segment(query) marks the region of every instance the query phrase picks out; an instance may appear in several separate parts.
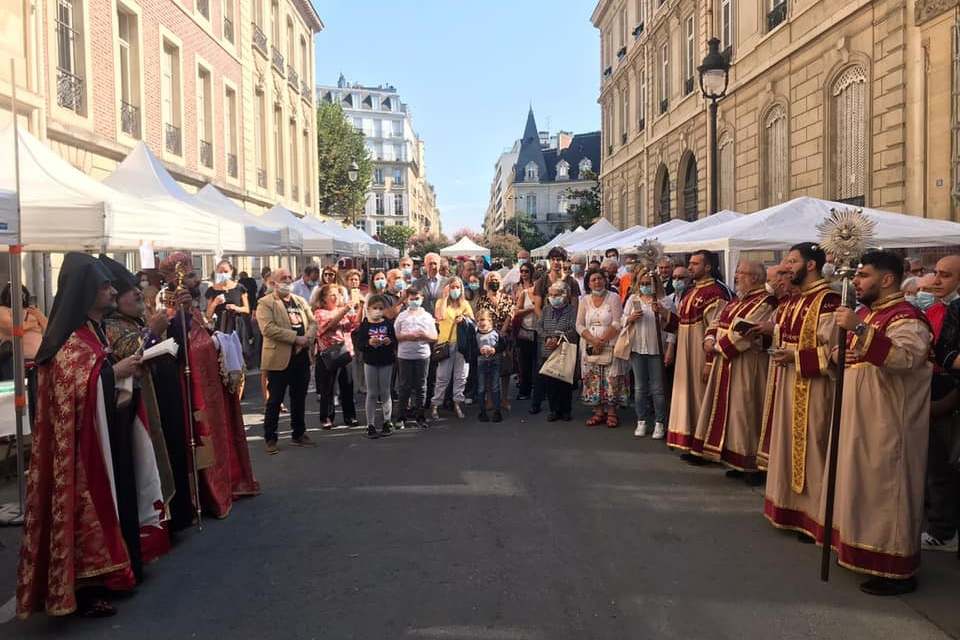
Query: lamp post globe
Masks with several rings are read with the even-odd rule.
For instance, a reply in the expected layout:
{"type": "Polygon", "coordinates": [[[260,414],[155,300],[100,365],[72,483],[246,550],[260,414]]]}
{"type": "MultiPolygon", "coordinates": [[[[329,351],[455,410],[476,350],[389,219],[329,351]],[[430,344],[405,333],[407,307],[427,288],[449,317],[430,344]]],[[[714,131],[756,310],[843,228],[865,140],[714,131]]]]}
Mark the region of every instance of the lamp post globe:
{"type": "Polygon", "coordinates": [[[725,97],[728,85],[730,64],[727,58],[719,50],[720,40],[715,37],[708,40],[708,52],[698,70],[702,95],[710,101],[710,116],[709,129],[710,151],[710,191],[709,214],[716,213],[718,209],[719,177],[718,173],[717,108],[718,101],[725,97]]]}
{"type": "Polygon", "coordinates": [[[348,172],[348,178],[350,182],[354,182],[358,179],[359,171],[359,167],[356,161],[352,161],[350,165],[348,172]]]}

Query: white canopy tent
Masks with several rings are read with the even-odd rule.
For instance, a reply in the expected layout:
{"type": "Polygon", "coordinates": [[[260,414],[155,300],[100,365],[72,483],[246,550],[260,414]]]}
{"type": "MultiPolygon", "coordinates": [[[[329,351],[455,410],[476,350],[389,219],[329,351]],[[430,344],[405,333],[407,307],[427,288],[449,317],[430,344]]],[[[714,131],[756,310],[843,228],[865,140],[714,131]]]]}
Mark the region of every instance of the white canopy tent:
{"type": "MultiPolygon", "coordinates": [[[[849,205],[808,197],[800,197],[733,220],[726,223],[681,236],[664,243],[666,252],[677,253],[706,249],[726,252],[726,274],[732,275],[742,251],[757,250],[784,250],[801,241],[816,241],[818,234],[816,226],[829,217],[832,208],[849,209],[849,205]]],[[[876,245],[891,248],[912,248],[960,245],[960,224],[873,209],[863,208],[864,214],[876,222],[875,239],[876,245]]]]}
{"type": "Polygon", "coordinates": [[[4,186],[0,185],[0,244],[10,245],[16,242],[17,221],[16,202],[16,193],[14,189],[9,189],[4,186]]]}
{"type": "Polygon", "coordinates": [[[196,195],[196,199],[203,208],[219,216],[243,225],[243,255],[278,255],[295,249],[300,252],[303,238],[290,229],[280,229],[260,224],[255,216],[245,210],[211,184],[206,184],[196,195]],[[296,234],[295,239],[291,234],[296,234]]]}
{"type": "MultiPolygon", "coordinates": [[[[191,226],[186,216],[127,195],[84,174],[24,129],[18,128],[23,243],[32,251],[104,250],[111,251],[135,251],[145,239],[162,248],[180,248],[203,251],[216,251],[219,241],[216,219],[201,211],[200,219],[191,226]]],[[[0,164],[0,188],[13,191],[15,181],[13,161],[0,164]]],[[[12,148],[14,127],[10,126],[0,132],[0,146],[12,148]]]]}
{"type": "Polygon", "coordinates": [[[571,245],[567,246],[567,252],[573,254],[596,253],[594,252],[602,253],[608,248],[614,248],[618,246],[618,240],[623,237],[628,237],[639,232],[646,230],[646,226],[636,225],[627,229],[607,234],[591,239],[580,240],[571,245]]]}
{"type": "Polygon", "coordinates": [[[743,217],[744,214],[727,210],[723,210],[714,214],[696,220],[684,225],[675,225],[658,234],[657,240],[663,243],[677,241],[685,237],[689,234],[697,233],[703,230],[718,226],[743,217]]]}
{"type": "Polygon", "coordinates": [[[567,235],[563,236],[559,236],[552,241],[531,251],[531,256],[537,258],[545,257],[554,246],[559,246],[568,248],[576,244],[592,240],[615,233],[620,231],[614,225],[604,218],[599,218],[596,222],[587,229],[580,227],[567,235]]]}
{"type": "Polygon", "coordinates": [[[369,253],[367,244],[358,240],[356,236],[350,232],[348,228],[329,220],[321,220],[317,218],[306,216],[302,220],[307,226],[323,234],[334,238],[348,248],[346,251],[340,252],[344,255],[355,256],[362,256],[366,257],[369,253]]]}
{"type": "Polygon", "coordinates": [[[194,236],[205,237],[211,235],[216,239],[213,243],[215,253],[243,251],[244,232],[241,224],[213,214],[201,207],[196,198],[185,191],[144,143],[140,142],[131,151],[111,175],[106,178],[103,183],[160,211],[154,211],[154,217],[167,217],[178,231],[177,243],[168,246],[183,248],[192,248],[189,243],[178,244],[194,236]]]}
{"type": "Polygon", "coordinates": [[[473,257],[490,256],[490,250],[477,244],[467,236],[463,236],[461,239],[452,245],[441,249],[440,255],[446,257],[457,257],[462,256],[473,257]]]}
{"type": "Polygon", "coordinates": [[[350,244],[314,228],[292,212],[279,204],[257,218],[269,225],[279,228],[288,228],[300,234],[302,238],[302,249],[305,254],[312,255],[349,255],[352,248],[350,244]]]}
{"type": "Polygon", "coordinates": [[[617,248],[620,253],[627,253],[635,249],[645,238],[655,239],[666,233],[682,228],[690,224],[686,220],[672,219],[668,221],[649,228],[642,229],[628,234],[624,234],[616,239],[616,244],[611,246],[617,248]]]}

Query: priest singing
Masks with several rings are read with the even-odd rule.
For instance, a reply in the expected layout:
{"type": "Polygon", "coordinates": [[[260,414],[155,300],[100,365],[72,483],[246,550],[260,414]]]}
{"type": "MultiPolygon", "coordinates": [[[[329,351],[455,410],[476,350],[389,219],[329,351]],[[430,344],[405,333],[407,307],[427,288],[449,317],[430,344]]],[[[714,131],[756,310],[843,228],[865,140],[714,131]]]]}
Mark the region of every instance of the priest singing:
{"type": "Polygon", "coordinates": [[[114,363],[102,325],[105,316],[114,309],[116,294],[109,271],[94,256],[68,252],[63,262],[47,331],[38,352],[38,403],[27,486],[26,510],[17,586],[17,614],[23,618],[40,609],[51,615],[66,615],[78,610],[85,616],[111,616],[115,611],[105,597],[112,591],[132,590],[141,572],[137,474],[130,431],[121,424],[128,409],[121,406],[119,389],[140,373],[139,356],[133,355],[114,363]]]}

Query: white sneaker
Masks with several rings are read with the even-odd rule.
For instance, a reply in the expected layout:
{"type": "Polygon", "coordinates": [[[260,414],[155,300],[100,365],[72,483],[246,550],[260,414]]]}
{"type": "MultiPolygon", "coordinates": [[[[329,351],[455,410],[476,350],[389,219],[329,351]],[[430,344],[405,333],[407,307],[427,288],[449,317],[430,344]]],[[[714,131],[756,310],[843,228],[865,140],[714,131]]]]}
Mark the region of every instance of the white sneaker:
{"type": "Polygon", "coordinates": [[[438,410],[438,406],[433,406],[431,409],[431,419],[435,420],[439,420],[438,410]]]}
{"type": "Polygon", "coordinates": [[[946,540],[939,539],[924,531],[921,536],[922,550],[942,551],[956,553],[958,549],[958,536],[956,533],[950,538],[946,540]]]}
{"type": "Polygon", "coordinates": [[[636,428],[634,432],[634,436],[639,438],[646,437],[648,429],[647,423],[643,420],[638,420],[636,428]]]}
{"type": "Polygon", "coordinates": [[[652,439],[663,439],[666,434],[666,428],[663,423],[657,422],[655,425],[653,434],[652,435],[652,439]]]}

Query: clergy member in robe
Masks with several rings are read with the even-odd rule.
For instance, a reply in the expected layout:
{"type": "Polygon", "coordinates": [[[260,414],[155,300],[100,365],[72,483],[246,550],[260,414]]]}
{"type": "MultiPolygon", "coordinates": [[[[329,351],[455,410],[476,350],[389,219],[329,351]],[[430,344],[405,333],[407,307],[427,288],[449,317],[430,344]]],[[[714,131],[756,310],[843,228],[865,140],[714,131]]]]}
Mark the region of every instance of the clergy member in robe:
{"type": "Polygon", "coordinates": [[[106,598],[110,592],[132,590],[140,573],[138,498],[130,441],[119,426],[118,386],[139,373],[139,357],[134,355],[113,363],[101,323],[114,306],[116,293],[108,270],[94,256],[69,252],[64,259],[46,334],[37,353],[38,375],[38,404],[27,484],[25,523],[17,577],[16,610],[21,619],[40,609],[51,615],[66,615],[79,610],[84,616],[109,616],[116,612],[106,598]]]}
{"type": "Polygon", "coordinates": [[[929,429],[932,331],[923,312],[905,300],[900,288],[904,266],[902,258],[888,251],[869,251],[862,258],[853,281],[860,307],[855,311],[843,306],[836,311],[836,323],[849,332],[841,411],[832,543],[840,565],[874,577],[861,584],[861,590],[871,595],[900,595],[915,590],[921,555],[920,545],[929,429]]]}
{"type": "Polygon", "coordinates": [[[784,261],[792,285],[801,291],[781,307],[780,320],[774,330],[772,359],[779,370],[772,387],[772,395],[765,406],[764,426],[769,425],[769,433],[761,434],[761,441],[770,440],[761,450],[760,466],[768,468],[764,512],[766,517],[775,527],[796,531],[801,542],[813,542],[820,528],[819,514],[835,385],[829,357],[837,341],[834,316],[841,298],[820,275],[826,259],[825,252],[813,243],[802,243],[792,247],[784,261]],[[767,451],[768,460],[762,458],[767,451]]]}
{"type": "Polygon", "coordinates": [[[705,349],[704,341],[709,327],[716,319],[731,297],[727,288],[717,280],[719,273],[719,260],[714,252],[699,250],[690,257],[688,271],[693,281],[693,289],[685,293],[675,306],[676,311],[665,331],[677,333],[675,368],[671,401],[667,442],[669,446],[685,452],[683,457],[693,463],[703,462],[701,458],[688,454],[692,445],[700,409],[705,397],[706,385],[714,358],[713,348],[705,349]]]}
{"type": "MultiPolygon", "coordinates": [[[[142,456],[153,456],[152,466],[156,466],[158,486],[149,488],[152,493],[159,491],[162,501],[157,505],[140,504],[141,518],[141,546],[143,561],[147,563],[167,552],[170,545],[168,532],[160,523],[169,520],[168,505],[176,489],[160,419],[159,408],[151,376],[145,373],[133,380],[133,391],[143,403],[140,414],[125,414],[131,420],[128,429],[145,429],[149,437],[149,444],[141,437],[137,438],[142,456]]],[[[116,309],[104,319],[104,330],[114,358],[118,360],[137,354],[156,343],[166,330],[167,320],[164,312],[155,313],[148,327],[144,317],[146,309],[139,281],[125,266],[102,254],[99,259],[111,273],[113,286],[117,292],[116,309]]]]}
{"type": "MultiPolygon", "coordinates": [[[[191,371],[189,390],[198,444],[196,452],[197,464],[200,469],[200,507],[219,519],[228,516],[235,498],[259,494],[259,484],[253,476],[238,394],[228,392],[221,377],[220,356],[218,345],[206,327],[198,307],[200,278],[193,266],[190,255],[178,251],[165,259],[159,269],[166,283],[168,299],[185,309],[185,332],[177,306],[167,309],[171,324],[168,330],[178,342],[191,371]],[[184,333],[188,347],[184,350],[184,333]]],[[[187,421],[188,439],[190,426],[187,421]]]]}
{"type": "Polygon", "coordinates": [[[714,360],[691,451],[709,461],[721,462],[730,468],[727,476],[757,478],[756,454],[758,449],[763,406],[763,390],[766,385],[769,358],[760,328],[773,317],[778,300],[765,289],[766,271],[761,263],[743,260],[738,266],[735,277],[738,299],[726,305],[708,331],[704,344],[714,349],[714,360]]]}

